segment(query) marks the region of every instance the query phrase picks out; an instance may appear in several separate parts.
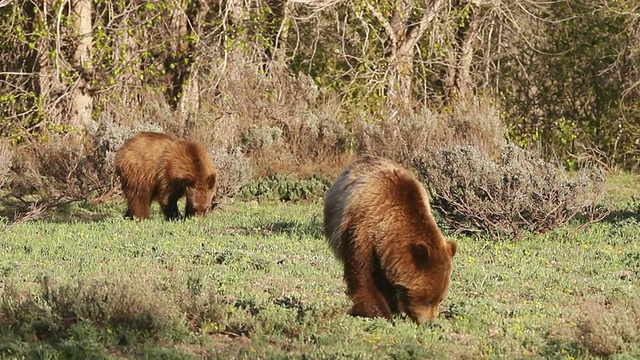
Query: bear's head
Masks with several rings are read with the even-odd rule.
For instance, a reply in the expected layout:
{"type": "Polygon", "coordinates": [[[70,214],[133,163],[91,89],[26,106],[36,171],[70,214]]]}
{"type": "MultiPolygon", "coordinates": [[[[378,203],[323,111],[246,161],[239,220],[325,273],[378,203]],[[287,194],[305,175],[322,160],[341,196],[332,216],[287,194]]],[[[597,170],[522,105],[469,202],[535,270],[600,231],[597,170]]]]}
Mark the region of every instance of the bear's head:
{"type": "Polygon", "coordinates": [[[198,216],[203,216],[210,210],[215,193],[216,177],[216,173],[212,173],[201,179],[193,179],[186,184],[187,211],[187,216],[197,215],[198,216]]]}
{"type": "Polygon", "coordinates": [[[399,284],[398,299],[398,305],[401,311],[408,315],[419,324],[435,319],[439,312],[439,306],[447,294],[452,270],[452,261],[456,251],[456,242],[448,240],[443,242],[441,246],[434,248],[422,243],[411,244],[409,249],[415,272],[404,284],[399,284]]]}

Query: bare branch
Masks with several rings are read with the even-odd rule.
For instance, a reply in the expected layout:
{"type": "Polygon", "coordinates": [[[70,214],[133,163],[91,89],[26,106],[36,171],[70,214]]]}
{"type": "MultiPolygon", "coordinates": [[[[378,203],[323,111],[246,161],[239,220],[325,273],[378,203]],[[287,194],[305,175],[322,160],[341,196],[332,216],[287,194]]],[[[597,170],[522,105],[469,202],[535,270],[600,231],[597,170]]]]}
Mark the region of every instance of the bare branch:
{"type": "Polygon", "coordinates": [[[430,10],[425,9],[425,12],[419,22],[417,27],[413,28],[408,37],[407,42],[407,47],[414,47],[417,43],[422,37],[427,29],[434,19],[444,7],[447,2],[446,0],[436,0],[430,10]]]}
{"type": "Polygon", "coordinates": [[[398,38],[396,29],[394,29],[389,20],[381,13],[369,2],[367,2],[367,8],[376,19],[381,23],[387,34],[390,38],[392,43],[396,46],[399,46],[400,39],[398,38]]]}
{"type": "Polygon", "coordinates": [[[24,223],[38,220],[43,218],[46,210],[48,209],[48,204],[36,202],[29,204],[28,210],[25,214],[16,213],[14,216],[15,220],[9,224],[5,225],[4,227],[0,228],[0,231],[5,231],[13,227],[24,223]]]}
{"type": "Polygon", "coordinates": [[[313,9],[314,12],[320,12],[324,10],[329,7],[333,6],[341,2],[343,2],[343,0],[288,0],[289,2],[302,4],[308,6],[313,9]]]}

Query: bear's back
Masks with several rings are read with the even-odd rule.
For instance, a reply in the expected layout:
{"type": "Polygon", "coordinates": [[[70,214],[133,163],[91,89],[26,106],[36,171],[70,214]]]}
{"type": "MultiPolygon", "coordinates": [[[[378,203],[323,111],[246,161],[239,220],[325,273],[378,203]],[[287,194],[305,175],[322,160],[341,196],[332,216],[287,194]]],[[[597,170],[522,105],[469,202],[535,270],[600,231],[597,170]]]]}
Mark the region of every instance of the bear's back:
{"type": "Polygon", "coordinates": [[[336,256],[343,260],[344,245],[342,237],[345,232],[358,232],[361,236],[373,240],[371,244],[359,244],[359,246],[372,246],[394,252],[394,248],[415,242],[421,242],[437,248],[444,246],[444,239],[441,235],[430,211],[428,195],[422,185],[413,174],[401,166],[389,160],[373,156],[366,156],[357,160],[343,171],[327,193],[325,200],[324,219],[325,233],[336,256]]]}
{"type": "Polygon", "coordinates": [[[124,177],[127,181],[131,181],[135,179],[145,182],[152,182],[158,158],[162,155],[166,148],[175,142],[176,138],[172,136],[164,134],[151,132],[140,132],[133,137],[127,140],[117,151],[115,157],[115,171],[118,176],[124,177]]]}
{"type": "Polygon", "coordinates": [[[216,174],[216,170],[212,160],[204,146],[199,142],[182,139],[176,141],[168,145],[164,151],[158,165],[163,168],[157,170],[166,172],[172,178],[180,179],[185,178],[191,178],[196,180],[205,178],[212,174],[216,174]]]}
{"type": "Polygon", "coordinates": [[[344,227],[346,226],[345,219],[347,207],[351,202],[354,194],[357,191],[363,180],[377,171],[384,169],[393,168],[393,163],[383,158],[368,155],[359,158],[351,164],[339,175],[325,195],[324,218],[324,232],[330,243],[330,246],[339,259],[343,259],[342,236],[343,232],[348,231],[344,227]]]}
{"type": "Polygon", "coordinates": [[[354,185],[350,195],[354,201],[350,201],[346,211],[349,216],[357,216],[363,224],[367,224],[381,233],[376,237],[383,241],[387,239],[393,239],[399,241],[406,237],[406,241],[415,241],[436,230],[430,210],[428,196],[421,183],[407,170],[398,165],[391,163],[362,174],[354,185]],[[387,234],[390,236],[382,236],[382,232],[387,234]]]}

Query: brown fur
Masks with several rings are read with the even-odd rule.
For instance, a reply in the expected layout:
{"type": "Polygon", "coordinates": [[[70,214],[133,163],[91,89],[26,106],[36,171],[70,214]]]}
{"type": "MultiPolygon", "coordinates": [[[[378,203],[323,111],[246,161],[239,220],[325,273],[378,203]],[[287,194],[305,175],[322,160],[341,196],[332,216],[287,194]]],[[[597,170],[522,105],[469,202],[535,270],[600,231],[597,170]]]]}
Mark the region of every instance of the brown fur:
{"type": "Polygon", "coordinates": [[[344,277],[349,295],[353,303],[351,314],[357,316],[390,318],[397,313],[406,313],[419,324],[437,317],[439,304],[447,294],[452,266],[452,259],[456,251],[456,242],[445,240],[438,228],[431,213],[426,192],[418,180],[409,172],[395,163],[381,157],[365,156],[355,161],[342,172],[326,194],[324,210],[324,230],[334,254],[344,264],[344,277]]]}
{"type": "Polygon", "coordinates": [[[181,197],[186,196],[185,216],[201,216],[209,211],[214,195],[217,174],[213,162],[202,144],[178,138],[164,134],[149,132],[141,132],[125,142],[116,154],[115,159],[116,174],[120,177],[123,192],[129,205],[125,217],[132,218],[146,219],[150,217],[150,210],[151,204],[154,199],[159,202],[166,219],[177,219],[181,217],[176,203],[181,197]]]}

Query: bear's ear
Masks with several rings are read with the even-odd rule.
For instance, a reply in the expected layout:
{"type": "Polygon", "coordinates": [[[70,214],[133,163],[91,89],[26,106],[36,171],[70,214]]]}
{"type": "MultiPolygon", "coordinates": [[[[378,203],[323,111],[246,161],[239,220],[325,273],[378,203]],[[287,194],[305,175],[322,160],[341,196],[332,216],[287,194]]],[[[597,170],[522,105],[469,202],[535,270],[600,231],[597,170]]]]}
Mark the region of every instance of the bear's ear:
{"type": "Polygon", "coordinates": [[[410,251],[411,255],[414,260],[415,264],[419,267],[424,267],[428,265],[429,255],[429,250],[426,244],[422,243],[415,243],[410,245],[410,251]]]}
{"type": "Polygon", "coordinates": [[[455,255],[457,248],[457,243],[451,240],[448,240],[447,243],[448,249],[451,257],[452,259],[455,255]]]}
{"type": "Polygon", "coordinates": [[[214,174],[210,174],[207,178],[207,186],[209,189],[213,189],[215,185],[216,181],[216,175],[214,174]]]}

